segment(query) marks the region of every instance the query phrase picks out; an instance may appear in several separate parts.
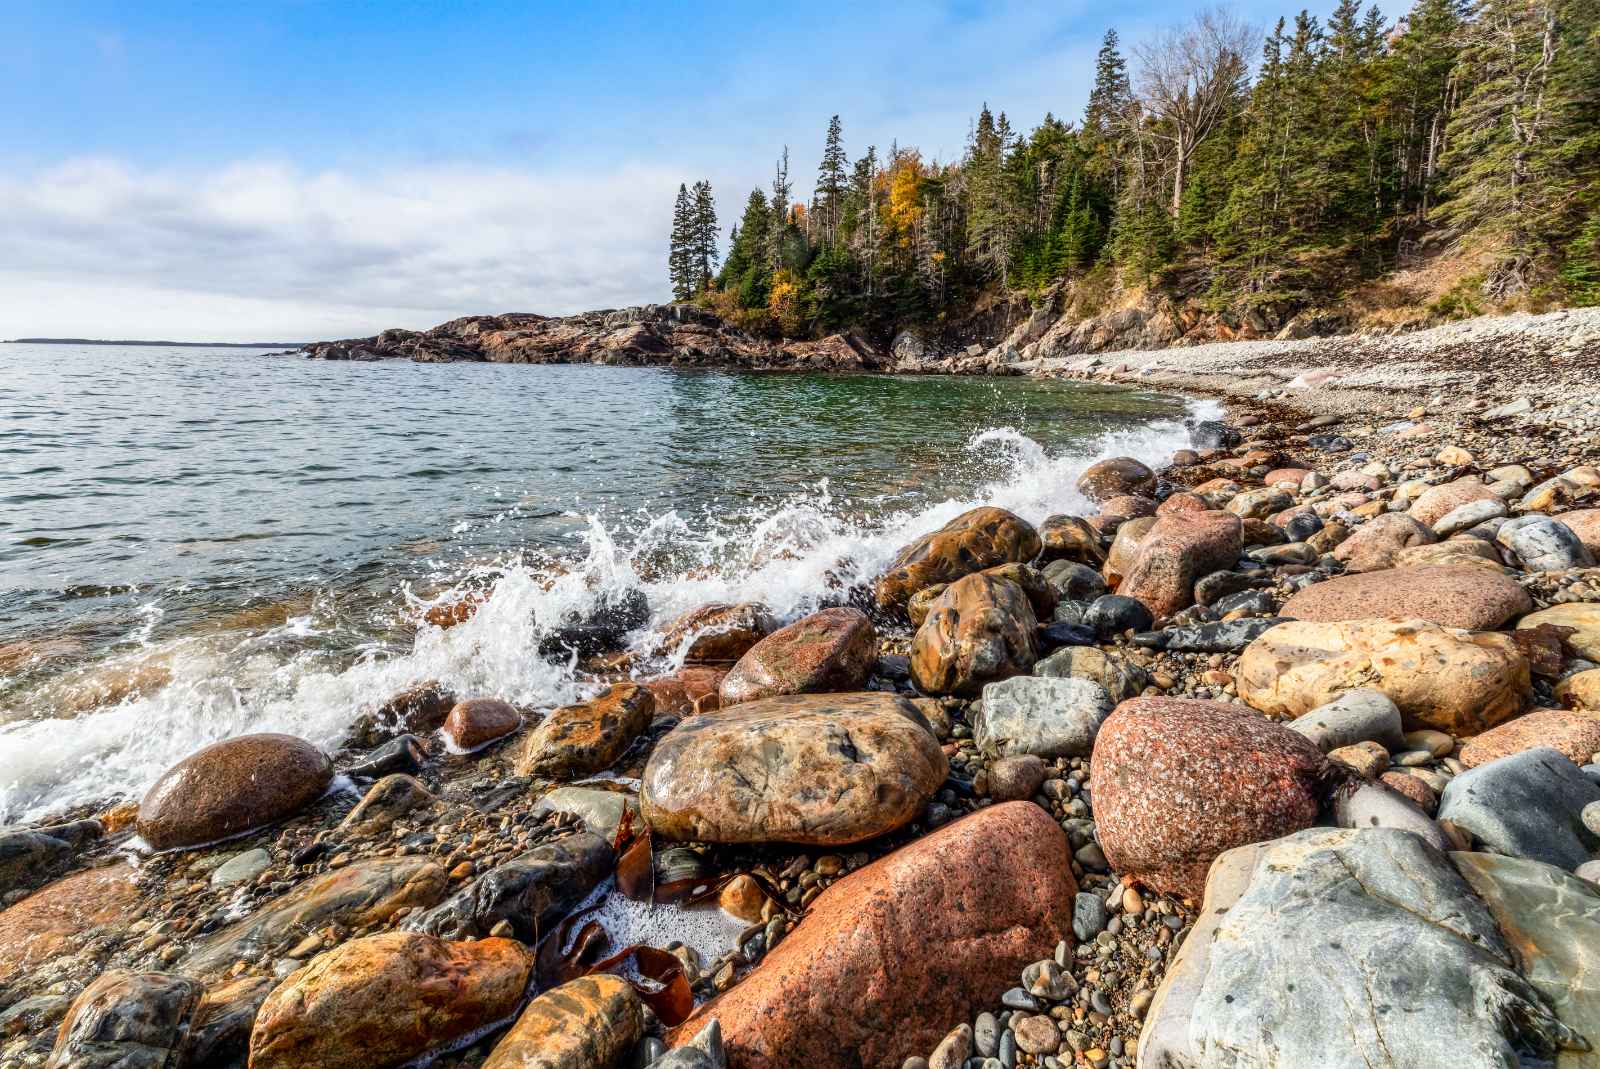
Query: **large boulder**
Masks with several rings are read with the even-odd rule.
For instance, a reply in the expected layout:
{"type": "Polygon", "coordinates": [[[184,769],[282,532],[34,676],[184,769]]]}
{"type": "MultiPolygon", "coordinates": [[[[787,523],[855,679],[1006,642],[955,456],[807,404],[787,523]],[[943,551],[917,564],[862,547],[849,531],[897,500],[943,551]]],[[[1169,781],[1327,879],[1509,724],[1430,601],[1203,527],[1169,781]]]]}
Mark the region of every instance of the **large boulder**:
{"type": "Polygon", "coordinates": [[[1199,899],[1211,862],[1224,850],[1289,834],[1312,825],[1336,774],[1318,747],[1304,737],[1249,711],[1224,703],[1152,696],[1123,702],[1101,726],[1091,761],[1096,826],[1102,850],[1114,870],[1158,890],[1199,899]]]}
{"type": "Polygon", "coordinates": [[[1207,884],[1203,912],[1154,996],[1138,1046],[1138,1064],[1159,1069],[1301,1069],[1400,1069],[1441,1064],[1441,1056],[1457,1069],[1493,1069],[1522,1064],[1526,1049],[1549,1055],[1576,1040],[1517,971],[1517,959],[1490,913],[1443,853],[1408,831],[1371,829],[1312,829],[1278,841],[1232,850],[1218,859],[1207,884]]]}
{"type": "Polygon", "coordinates": [[[27,977],[36,968],[60,954],[70,952],[101,928],[122,928],[139,900],[134,870],[124,862],[77,872],[42,887],[0,913],[0,994],[9,982],[27,977]]]}
{"type": "Polygon", "coordinates": [[[1145,539],[1161,517],[1142,517],[1123,524],[1119,527],[1101,566],[1101,573],[1105,582],[1112,588],[1118,587],[1137,561],[1145,539]]]}
{"type": "Polygon", "coordinates": [[[981,710],[972,735],[982,751],[996,756],[1028,754],[1044,757],[1087,757],[1092,751],[1097,731],[1115,704],[1101,685],[1085,679],[1019,676],[984,687],[981,710]]]}
{"type": "Polygon", "coordinates": [[[720,685],[720,704],[724,708],[738,703],[789,694],[856,691],[864,685],[877,659],[877,635],[871,621],[859,609],[839,607],[821,610],[773,632],[750,648],[731,669],[720,685]]]}
{"type": "Polygon", "coordinates": [[[970,575],[954,583],[935,600],[913,640],[910,659],[912,679],[927,694],[975,696],[986,683],[1029,671],[1038,657],[1037,618],[1023,590],[1014,583],[985,574],[970,575]]]}
{"type": "Polygon", "coordinates": [[[1451,482],[1429,488],[1420,494],[1410,506],[1409,515],[1421,523],[1430,527],[1456,508],[1474,501],[1497,499],[1495,493],[1486,485],[1475,477],[1467,476],[1451,482]]]}
{"type": "Polygon", "coordinates": [[[227,839],[288,818],[321,796],[332,782],[332,763],[322,751],[307,741],[284,734],[257,734],[237,737],[207,746],[169,769],[147,792],[139,807],[137,831],[153,849],[164,850],[198,845],[227,839]]]}
{"type": "Polygon", "coordinates": [[[321,874],[260,907],[253,914],[203,940],[181,964],[182,973],[210,981],[227,974],[237,962],[265,962],[282,955],[305,938],[334,924],[351,930],[388,923],[402,910],[427,909],[444,897],[448,882],[444,868],[432,859],[420,857],[367,859],[321,874]]]}
{"type": "Polygon", "coordinates": [[[1193,591],[1196,580],[1215,571],[1231,568],[1238,560],[1242,550],[1242,526],[1238,517],[1225,512],[1175,512],[1160,517],[1141,542],[1138,554],[1121,581],[1117,593],[1140,600],[1157,619],[1167,617],[1193,604],[1193,591]]]}
{"type": "Polygon", "coordinates": [[[1157,477],[1150,468],[1134,458],[1118,457],[1100,461],[1087,468],[1077,480],[1076,487],[1079,493],[1092,502],[1100,503],[1122,495],[1153,496],[1157,477]]]}
{"type": "Polygon", "coordinates": [[[876,604],[887,610],[902,610],[914,592],[937,583],[951,583],[971,573],[1006,563],[1028,563],[1040,554],[1042,545],[1038,532],[1024,520],[1009,511],[993,507],[979,507],[957,517],[938,530],[920,537],[902,550],[875,584],[876,604]]]}
{"type": "Polygon", "coordinates": [[[1232,669],[1239,695],[1255,708],[1278,718],[1294,718],[1328,703],[1347,690],[1364,687],[1380,691],[1397,705],[1408,729],[1430,727],[1459,736],[1474,735],[1512,717],[1524,707],[1530,688],[1529,663],[1509,637],[1493,633],[1473,633],[1443,628],[1425,621],[1366,620],[1342,623],[1288,622],[1268,630],[1246,648],[1232,669]]]}
{"type": "Polygon", "coordinates": [[[204,990],[195,980],[159,973],[114,970],[100,974],[75,998],[59,1030],[45,1069],[156,1069],[183,1064],[189,1033],[204,990]]]}
{"type": "Polygon", "coordinates": [[[713,1017],[720,1022],[731,1065],[744,1069],[858,1069],[863,1066],[892,1066],[933,1049],[951,1026],[994,1004],[1027,964],[1050,956],[1060,940],[1072,944],[1071,921],[1075,891],[1068,840],[1047,814],[1029,801],[996,804],[953,823],[836,882],[816,898],[804,920],[738,986],[704,1006],[672,1034],[673,1043],[683,1043],[713,1017]],[[1005,878],[996,878],[996,858],[1005,858],[1005,878]]]}
{"type": "Polygon", "coordinates": [[[532,1000],[509,1031],[497,1042],[482,1069],[598,1069],[620,1065],[642,1037],[644,1029],[644,1005],[627,982],[613,975],[598,974],[573,980],[545,992],[532,1000]]]}
{"type": "Polygon", "coordinates": [[[1532,600],[1520,584],[1499,571],[1475,565],[1446,565],[1438,566],[1388,569],[1338,577],[1308,586],[1289,599],[1279,610],[1282,617],[1319,622],[1336,622],[1383,617],[1419,619],[1445,627],[1476,631],[1497,629],[1509,619],[1532,611],[1532,600]]]}
{"type": "Polygon", "coordinates": [[[590,701],[556,708],[523,740],[514,765],[519,774],[568,779],[600,772],[612,765],[649,726],[655,711],[654,694],[646,687],[634,684],[617,684],[590,701]]]}
{"type": "Polygon", "coordinates": [[[666,839],[712,842],[783,842],[841,846],[892,831],[913,819],[946,778],[948,763],[926,719],[910,700],[886,693],[787,696],[748,703],[684,720],[657,744],[645,768],[641,788],[641,812],[656,834],[666,839]]]}
{"type": "Polygon", "coordinates": [[[1458,755],[1463,765],[1472,768],[1513,754],[1540,747],[1555,749],[1577,765],[1589,764],[1596,753],[1600,753],[1600,715],[1561,709],[1542,708],[1536,709],[1478,735],[1463,746],[1458,755]]]}
{"type": "Polygon", "coordinates": [[[717,603],[704,605],[680,615],[664,628],[656,649],[669,656],[681,656],[684,664],[703,665],[732,665],[749,649],[773,631],[777,625],[768,609],[760,603],[747,602],[735,604],[717,603]]]}
{"type": "Polygon", "coordinates": [[[1600,603],[1569,603],[1557,605],[1530,614],[1520,619],[1516,625],[1519,630],[1536,628],[1545,624],[1571,628],[1576,632],[1563,639],[1579,656],[1592,661],[1600,661],[1600,603]]]}
{"type": "Polygon", "coordinates": [[[345,942],[290,975],[268,995],[257,1014],[250,1040],[249,1062],[252,1069],[387,1069],[449,1046],[510,1016],[520,1003],[533,963],[533,954],[515,940],[500,938],[453,942],[410,932],[387,932],[345,942]]]}
{"type": "Polygon", "coordinates": [[[1437,817],[1469,832],[1491,852],[1544,862],[1570,871],[1592,858],[1600,846],[1600,837],[1582,821],[1584,807],[1600,800],[1600,787],[1570,760],[1552,748],[1535,748],[1504,757],[1463,772],[1449,782],[1441,796],[1437,817]]]}
{"type": "Polygon", "coordinates": [[[614,871],[615,855],[610,842],[589,830],[551,842],[544,843],[484,872],[438,906],[406,920],[408,930],[451,939],[483,938],[504,920],[517,937],[531,943],[552,929],[614,871]]]}
{"type": "Polygon", "coordinates": [[[1411,516],[1401,513],[1385,513],[1357,527],[1332,550],[1334,558],[1345,563],[1347,572],[1356,573],[1388,569],[1394,566],[1397,556],[1405,550],[1419,546],[1433,544],[1437,539],[1431,528],[1411,516]]]}

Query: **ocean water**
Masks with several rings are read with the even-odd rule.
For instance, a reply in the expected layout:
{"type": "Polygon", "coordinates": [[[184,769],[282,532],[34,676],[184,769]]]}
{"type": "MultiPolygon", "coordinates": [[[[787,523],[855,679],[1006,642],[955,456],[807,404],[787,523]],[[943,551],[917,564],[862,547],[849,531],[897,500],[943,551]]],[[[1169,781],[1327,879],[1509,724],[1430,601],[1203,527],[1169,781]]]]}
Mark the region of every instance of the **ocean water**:
{"type": "Polygon", "coordinates": [[[43,818],[72,806],[138,794],[166,768],[205,744],[246,731],[287,731],[336,748],[360,713],[407,684],[436,677],[462,692],[548,707],[594,690],[567,659],[539,656],[540,640],[557,620],[625,591],[642,591],[651,611],[635,642],[678,613],[708,601],[757,599],[791,619],[876,574],[902,544],[977,504],[1000,504],[1032,520],[1087,508],[1072,488],[1079,471],[1100,457],[1129,454],[1155,463],[1188,443],[1215,406],[1126,389],[1056,381],[682,372],[630,368],[326,363],[249,350],[1,345],[0,359],[0,822],[43,818]],[[422,613],[470,588],[490,595],[470,621],[444,631],[421,621],[422,613]]]}

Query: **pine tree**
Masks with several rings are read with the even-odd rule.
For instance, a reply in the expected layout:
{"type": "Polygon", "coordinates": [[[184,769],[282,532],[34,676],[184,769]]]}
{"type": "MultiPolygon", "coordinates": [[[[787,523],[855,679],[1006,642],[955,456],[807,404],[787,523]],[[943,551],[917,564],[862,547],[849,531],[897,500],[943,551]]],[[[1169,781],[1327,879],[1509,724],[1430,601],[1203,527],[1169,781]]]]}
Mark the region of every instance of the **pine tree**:
{"type": "Polygon", "coordinates": [[[791,186],[789,178],[789,153],[786,145],[776,166],[769,206],[771,216],[767,232],[767,261],[769,270],[775,273],[784,267],[784,257],[791,220],[791,186]]]}
{"type": "Polygon", "coordinates": [[[1107,29],[1097,57],[1094,81],[1085,110],[1082,132],[1082,143],[1090,158],[1091,171],[1115,191],[1118,187],[1123,137],[1130,115],[1132,92],[1125,60],[1118,49],[1119,38],[1115,29],[1107,29]]]}
{"type": "Polygon", "coordinates": [[[696,291],[694,253],[694,208],[687,186],[681,183],[676,200],[669,243],[669,278],[674,301],[682,302],[691,299],[696,291]]]}
{"type": "Polygon", "coordinates": [[[831,246],[836,239],[847,179],[848,162],[842,143],[842,124],[837,113],[829,122],[814,195],[814,215],[822,229],[823,241],[831,246]]]}
{"type": "Polygon", "coordinates": [[[698,293],[709,287],[718,259],[718,225],[711,185],[707,179],[696,183],[693,189],[692,220],[691,228],[692,280],[694,292],[698,293]]]}

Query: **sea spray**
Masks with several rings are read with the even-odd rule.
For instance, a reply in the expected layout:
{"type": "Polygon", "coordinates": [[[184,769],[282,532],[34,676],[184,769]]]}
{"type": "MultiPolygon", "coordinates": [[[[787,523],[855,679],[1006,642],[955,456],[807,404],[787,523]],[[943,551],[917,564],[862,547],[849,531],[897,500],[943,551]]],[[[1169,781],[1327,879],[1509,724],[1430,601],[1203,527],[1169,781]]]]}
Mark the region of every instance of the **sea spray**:
{"type": "MultiPolygon", "coordinates": [[[[1156,466],[1195,441],[1196,427],[1219,412],[1211,402],[1199,402],[1185,420],[1160,420],[1051,453],[1017,428],[994,428],[972,435],[962,460],[984,464],[991,474],[975,491],[935,501],[885,497],[879,509],[843,506],[826,480],[764,507],[692,518],[671,510],[612,519],[580,514],[582,552],[563,562],[527,552],[470,564],[432,597],[403,592],[392,611],[413,620],[428,606],[487,589],[490,594],[464,622],[446,629],[421,624],[407,648],[375,639],[331,649],[315,640],[353,625],[323,605],[264,631],[225,631],[153,642],[147,637],[160,608],[149,606],[118,662],[159,661],[170,681],[73,718],[23,718],[0,728],[0,821],[39,820],[79,805],[138,795],[167,768],[206,744],[249,732],[284,731],[334,750],[361,714],[404,687],[432,678],[464,696],[493,696],[538,709],[578,700],[598,688],[576,678],[573,660],[537,656],[539,645],[565,619],[585,616],[604,599],[635,589],[647,595],[651,622],[629,637],[637,649],[649,648],[656,630],[679,613],[709,602],[763,601],[780,620],[791,620],[875,577],[905,543],[977,505],[998,505],[1037,523],[1053,513],[1088,513],[1093,507],[1074,490],[1078,474],[1099,459],[1127,454],[1156,466]]],[[[67,680],[43,686],[34,699],[48,709],[67,680]]]]}

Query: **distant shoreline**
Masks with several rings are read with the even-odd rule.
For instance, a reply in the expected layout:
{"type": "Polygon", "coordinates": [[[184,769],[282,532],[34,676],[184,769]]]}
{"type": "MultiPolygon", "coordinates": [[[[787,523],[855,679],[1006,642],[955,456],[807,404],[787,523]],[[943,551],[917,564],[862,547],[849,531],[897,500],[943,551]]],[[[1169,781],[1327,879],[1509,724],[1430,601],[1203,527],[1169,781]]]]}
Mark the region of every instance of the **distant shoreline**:
{"type": "Polygon", "coordinates": [[[189,342],[158,340],[107,340],[80,338],[18,338],[5,340],[4,344],[65,344],[111,346],[192,347],[205,348],[250,348],[273,349],[299,349],[306,343],[298,342],[262,342],[250,343],[228,342],[189,342]]]}

